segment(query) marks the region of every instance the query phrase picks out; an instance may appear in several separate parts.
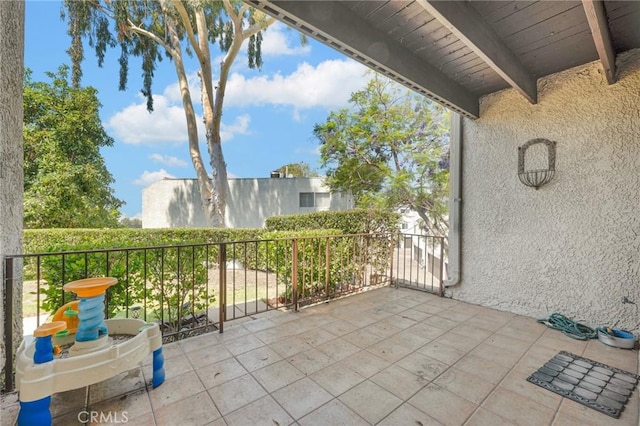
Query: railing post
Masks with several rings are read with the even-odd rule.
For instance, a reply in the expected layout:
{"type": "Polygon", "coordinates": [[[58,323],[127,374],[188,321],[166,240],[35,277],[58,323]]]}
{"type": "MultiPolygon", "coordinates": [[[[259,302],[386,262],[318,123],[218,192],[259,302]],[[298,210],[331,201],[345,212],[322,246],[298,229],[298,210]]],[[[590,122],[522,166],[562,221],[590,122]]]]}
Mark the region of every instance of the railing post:
{"type": "Polygon", "coordinates": [[[330,267],[330,241],[329,237],[326,238],[325,247],[325,300],[328,300],[329,296],[329,289],[330,267]]]}
{"type": "Polygon", "coordinates": [[[4,369],[5,375],[5,392],[11,392],[14,388],[13,365],[13,304],[14,268],[14,258],[5,258],[4,296],[4,309],[5,315],[4,322],[5,326],[4,333],[5,355],[6,360],[4,369]]]}
{"type": "Polygon", "coordinates": [[[297,312],[298,310],[298,241],[295,237],[292,241],[292,296],[294,307],[294,311],[297,312]]]}
{"type": "MultiPolygon", "coordinates": [[[[392,233],[389,235],[391,236],[390,241],[390,268],[389,279],[392,286],[394,282],[393,277],[393,273],[394,261],[393,263],[395,248],[394,235],[396,234],[392,233]]],[[[396,288],[398,288],[398,284],[396,280],[395,287],[396,288]]]]}
{"type": "Polygon", "coordinates": [[[440,249],[439,276],[439,292],[440,298],[444,296],[443,270],[444,268],[444,237],[440,237],[440,249]]]}
{"type": "Polygon", "coordinates": [[[219,333],[223,333],[224,323],[226,316],[226,247],[226,243],[220,243],[219,248],[218,259],[219,275],[219,333]]]}

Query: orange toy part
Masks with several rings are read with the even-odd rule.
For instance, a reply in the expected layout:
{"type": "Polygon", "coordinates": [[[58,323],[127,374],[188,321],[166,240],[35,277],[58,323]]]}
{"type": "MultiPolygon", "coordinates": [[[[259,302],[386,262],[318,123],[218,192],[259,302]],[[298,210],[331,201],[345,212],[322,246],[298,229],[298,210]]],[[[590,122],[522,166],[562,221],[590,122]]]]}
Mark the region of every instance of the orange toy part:
{"type": "Polygon", "coordinates": [[[78,327],[79,319],[77,315],[79,311],[79,299],[71,302],[67,303],[58,309],[53,316],[52,321],[64,321],[67,325],[66,329],[71,333],[75,333],[78,327]],[[65,313],[70,309],[76,313],[76,316],[65,315],[65,313]]]}
{"type": "Polygon", "coordinates": [[[33,335],[36,337],[43,337],[51,335],[63,330],[66,329],[67,324],[63,321],[54,321],[56,322],[46,323],[41,325],[34,331],[33,335]]]}
{"type": "Polygon", "coordinates": [[[117,283],[117,279],[112,277],[98,277],[96,278],[88,278],[70,282],[64,285],[63,289],[77,294],[78,297],[82,298],[86,298],[98,296],[105,294],[107,288],[117,283]]]}

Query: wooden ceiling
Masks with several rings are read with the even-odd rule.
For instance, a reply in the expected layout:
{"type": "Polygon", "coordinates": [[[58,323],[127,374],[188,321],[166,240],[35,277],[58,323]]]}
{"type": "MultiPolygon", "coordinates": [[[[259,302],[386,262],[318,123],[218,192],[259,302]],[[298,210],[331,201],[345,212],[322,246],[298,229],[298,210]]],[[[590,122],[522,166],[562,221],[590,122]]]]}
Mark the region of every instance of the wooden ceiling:
{"type": "Polygon", "coordinates": [[[615,54],[640,47],[640,1],[474,1],[390,0],[336,1],[244,0],[249,4],[260,9],[302,32],[341,51],[356,60],[431,98],[469,117],[479,117],[479,97],[512,86],[533,104],[537,99],[536,81],[540,77],[600,59],[609,84],[616,83],[615,54]]]}

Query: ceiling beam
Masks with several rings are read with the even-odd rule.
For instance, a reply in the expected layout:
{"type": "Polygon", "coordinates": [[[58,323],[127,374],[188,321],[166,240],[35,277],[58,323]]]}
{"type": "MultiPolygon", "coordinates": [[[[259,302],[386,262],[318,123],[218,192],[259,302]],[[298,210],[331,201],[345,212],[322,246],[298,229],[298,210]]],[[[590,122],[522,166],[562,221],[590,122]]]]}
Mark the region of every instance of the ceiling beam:
{"type": "Polygon", "coordinates": [[[533,76],[529,72],[502,40],[482,18],[479,14],[463,1],[448,1],[416,0],[421,5],[445,27],[450,31],[507,82],[532,103],[537,103],[537,79],[533,76]]]}
{"type": "Polygon", "coordinates": [[[603,1],[599,0],[582,0],[583,6],[592,35],[596,49],[605,72],[607,83],[612,84],[616,82],[615,73],[615,50],[612,42],[605,11],[603,1]]]}
{"type": "Polygon", "coordinates": [[[369,67],[374,69],[401,83],[430,97],[448,107],[467,116],[475,118],[479,117],[479,97],[471,92],[437,69],[414,54],[400,43],[389,38],[387,34],[377,29],[348,7],[349,2],[339,1],[307,1],[243,0],[247,3],[324,43],[343,52],[347,55],[369,67]]]}

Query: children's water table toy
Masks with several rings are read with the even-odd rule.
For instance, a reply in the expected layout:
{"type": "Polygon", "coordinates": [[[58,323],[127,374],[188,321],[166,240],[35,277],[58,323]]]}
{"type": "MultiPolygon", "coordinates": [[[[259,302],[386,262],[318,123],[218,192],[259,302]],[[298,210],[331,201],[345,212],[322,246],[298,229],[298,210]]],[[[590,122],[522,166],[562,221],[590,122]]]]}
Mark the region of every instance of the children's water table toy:
{"type": "Polygon", "coordinates": [[[104,319],[104,301],[107,288],[117,283],[117,279],[109,277],[83,279],[67,283],[62,289],[75,293],[80,300],[66,304],[55,313],[53,322],[42,324],[33,333],[34,339],[25,339],[20,346],[16,355],[16,385],[19,392],[20,408],[18,426],[35,425],[51,425],[52,419],[49,408],[52,394],[91,385],[132,369],[148,355],[153,353],[153,371],[152,384],[154,388],[163,383],[165,374],[161,332],[157,323],[148,323],[139,319],[104,319]]]}

